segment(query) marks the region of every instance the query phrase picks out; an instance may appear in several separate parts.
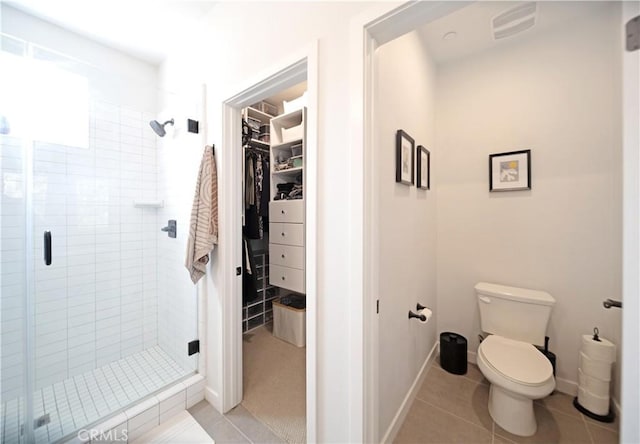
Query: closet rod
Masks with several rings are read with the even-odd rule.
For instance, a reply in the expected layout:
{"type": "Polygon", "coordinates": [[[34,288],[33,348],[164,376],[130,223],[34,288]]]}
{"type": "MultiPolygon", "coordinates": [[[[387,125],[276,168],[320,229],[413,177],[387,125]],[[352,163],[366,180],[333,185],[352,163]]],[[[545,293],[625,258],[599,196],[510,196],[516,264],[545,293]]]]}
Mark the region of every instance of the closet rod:
{"type": "Polygon", "coordinates": [[[257,147],[250,145],[245,145],[244,148],[248,150],[251,150],[260,152],[265,154],[269,154],[269,150],[263,148],[257,147]]]}

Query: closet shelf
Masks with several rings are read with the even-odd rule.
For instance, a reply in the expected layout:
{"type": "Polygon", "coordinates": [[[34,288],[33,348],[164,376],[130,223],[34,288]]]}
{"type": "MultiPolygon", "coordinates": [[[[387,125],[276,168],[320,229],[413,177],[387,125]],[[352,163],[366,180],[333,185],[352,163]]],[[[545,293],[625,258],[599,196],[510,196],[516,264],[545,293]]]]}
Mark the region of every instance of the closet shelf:
{"type": "Polygon", "coordinates": [[[247,113],[248,117],[251,117],[261,121],[264,123],[269,123],[269,121],[275,116],[273,116],[251,107],[247,107],[247,113]]]}
{"type": "Polygon", "coordinates": [[[268,150],[270,146],[270,144],[256,139],[250,139],[249,144],[259,148],[262,148],[268,150]]]}
{"type": "Polygon", "coordinates": [[[292,146],[298,144],[302,143],[303,139],[301,138],[282,143],[272,145],[271,148],[273,150],[289,149],[290,150],[292,146]]]}
{"type": "Polygon", "coordinates": [[[302,108],[300,108],[284,114],[272,118],[272,124],[277,125],[287,128],[298,125],[303,121],[303,117],[302,108]]]}
{"type": "Polygon", "coordinates": [[[274,175],[283,175],[296,173],[301,172],[303,171],[303,167],[297,167],[293,168],[290,168],[282,170],[276,171],[275,170],[271,173],[274,175]]]}

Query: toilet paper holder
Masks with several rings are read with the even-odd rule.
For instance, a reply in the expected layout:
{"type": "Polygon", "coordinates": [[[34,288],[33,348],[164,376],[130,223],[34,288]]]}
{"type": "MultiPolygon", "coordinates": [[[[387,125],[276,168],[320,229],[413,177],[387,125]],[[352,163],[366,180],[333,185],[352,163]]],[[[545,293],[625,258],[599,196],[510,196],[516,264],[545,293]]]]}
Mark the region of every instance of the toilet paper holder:
{"type": "MultiPolygon", "coordinates": [[[[425,322],[427,319],[425,315],[420,313],[415,313],[409,309],[408,316],[409,319],[416,318],[423,322],[425,322]]],[[[428,308],[424,306],[417,302],[416,307],[416,311],[420,312],[422,310],[428,308]]]]}
{"type": "Polygon", "coordinates": [[[621,301],[613,300],[608,298],[604,302],[603,300],[603,304],[604,308],[608,309],[612,307],[622,308],[622,303],[621,301]]]}

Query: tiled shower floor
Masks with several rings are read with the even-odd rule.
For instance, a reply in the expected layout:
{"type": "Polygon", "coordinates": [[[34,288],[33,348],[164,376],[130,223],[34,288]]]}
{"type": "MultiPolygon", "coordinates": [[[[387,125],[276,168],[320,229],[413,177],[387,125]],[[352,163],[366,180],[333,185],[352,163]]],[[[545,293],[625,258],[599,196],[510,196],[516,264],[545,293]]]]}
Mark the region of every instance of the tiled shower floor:
{"type": "MultiPolygon", "coordinates": [[[[161,348],[156,346],[114,362],[110,364],[40,389],[34,395],[34,419],[49,413],[50,423],[35,430],[36,444],[53,442],[109,415],[115,413],[191,373],[183,369],[168,356],[161,348]]],[[[1,423],[1,443],[16,444],[24,442],[19,432],[22,419],[24,399],[20,398],[2,404],[0,413],[1,423]]]]}

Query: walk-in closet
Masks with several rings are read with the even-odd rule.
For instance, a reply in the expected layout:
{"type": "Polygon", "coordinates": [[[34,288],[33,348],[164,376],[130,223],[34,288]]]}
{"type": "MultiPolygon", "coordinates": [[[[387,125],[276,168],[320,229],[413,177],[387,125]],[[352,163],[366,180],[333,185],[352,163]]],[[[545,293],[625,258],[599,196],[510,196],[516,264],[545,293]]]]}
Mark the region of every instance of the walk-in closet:
{"type": "Polygon", "coordinates": [[[243,339],[243,406],[285,441],[291,443],[306,442],[306,366],[305,357],[306,335],[305,258],[305,199],[306,81],[242,110],[243,188],[243,266],[242,317],[243,339]]]}

